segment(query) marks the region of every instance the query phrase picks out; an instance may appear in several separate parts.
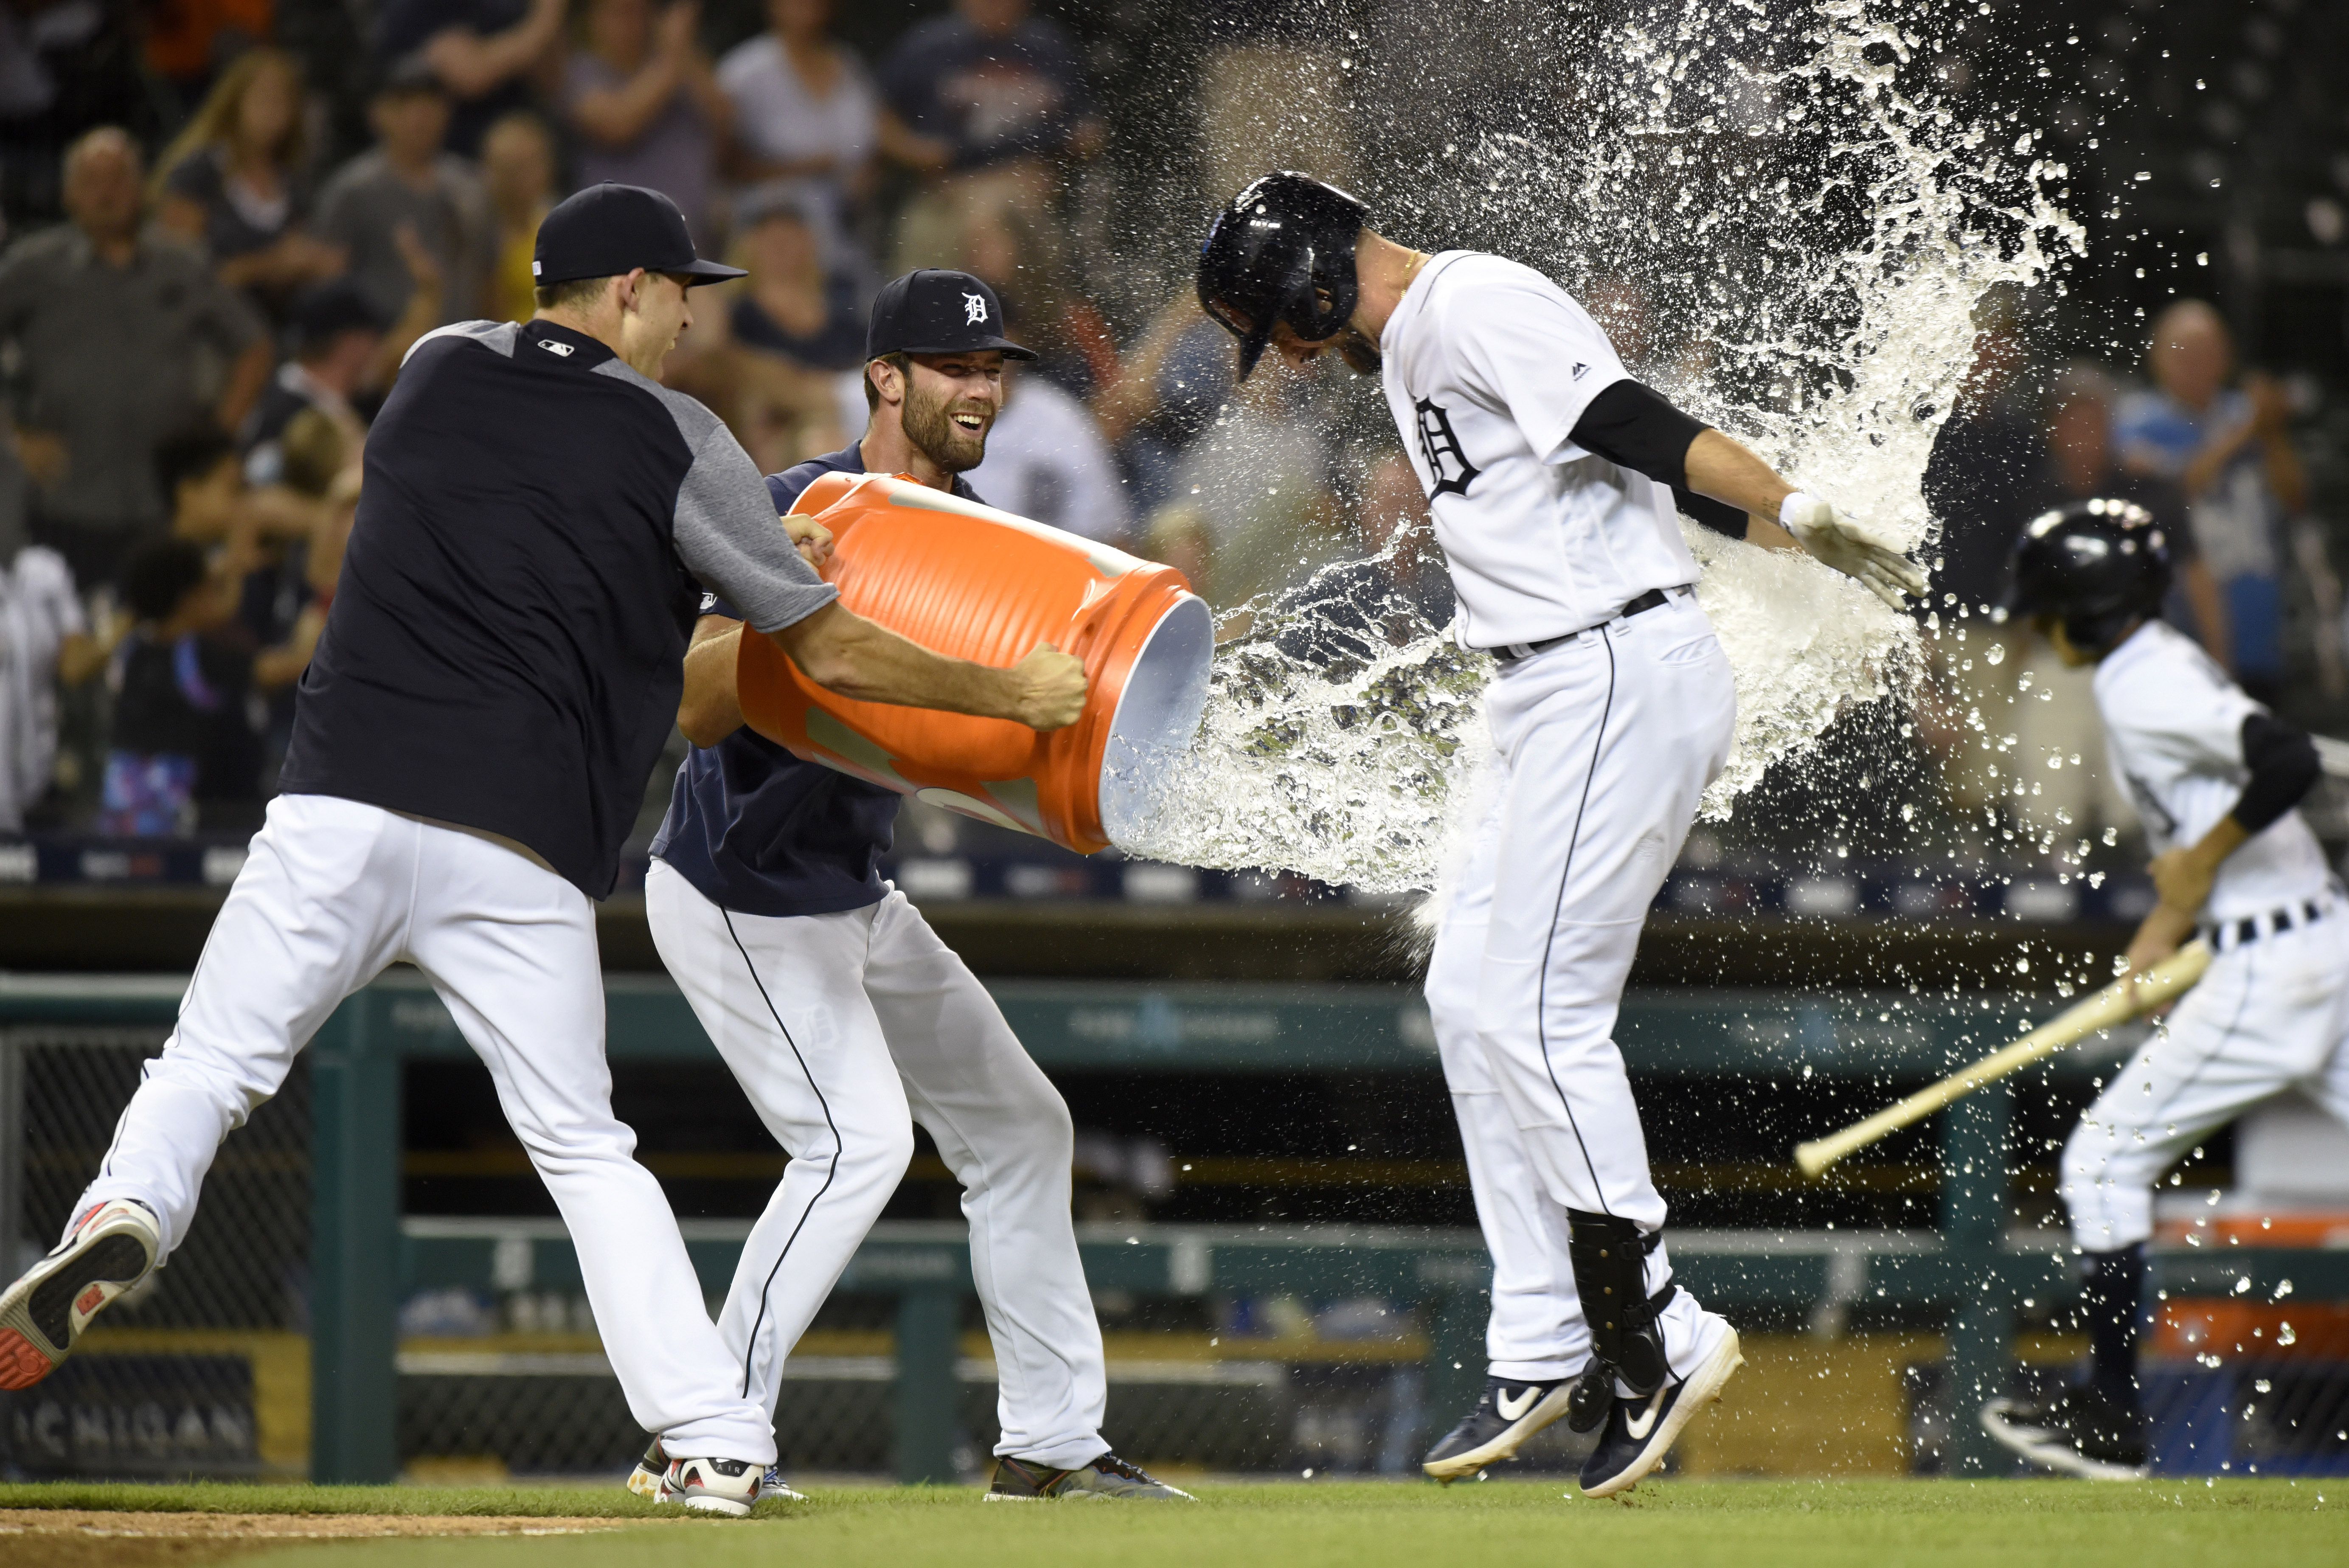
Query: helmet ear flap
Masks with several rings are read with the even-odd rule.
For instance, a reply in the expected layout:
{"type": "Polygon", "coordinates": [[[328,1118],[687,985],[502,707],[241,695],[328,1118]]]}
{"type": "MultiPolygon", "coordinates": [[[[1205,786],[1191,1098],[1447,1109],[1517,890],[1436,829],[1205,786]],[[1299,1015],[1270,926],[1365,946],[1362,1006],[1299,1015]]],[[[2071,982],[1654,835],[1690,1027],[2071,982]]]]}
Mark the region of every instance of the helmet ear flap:
{"type": "Polygon", "coordinates": [[[1278,319],[1289,326],[1299,336],[1311,343],[1328,335],[1317,329],[1318,307],[1315,293],[1315,251],[1309,243],[1298,248],[1283,275],[1276,296],[1279,303],[1278,319]]]}
{"type": "Polygon", "coordinates": [[[1350,322],[1359,301],[1359,283],[1353,253],[1360,232],[1345,242],[1342,255],[1337,253],[1339,247],[1328,238],[1309,249],[1306,259],[1310,275],[1299,303],[1309,320],[1293,322],[1300,335],[1314,343],[1325,340],[1338,334],[1350,322]],[[1324,307],[1316,291],[1327,291],[1331,298],[1324,307]]]}

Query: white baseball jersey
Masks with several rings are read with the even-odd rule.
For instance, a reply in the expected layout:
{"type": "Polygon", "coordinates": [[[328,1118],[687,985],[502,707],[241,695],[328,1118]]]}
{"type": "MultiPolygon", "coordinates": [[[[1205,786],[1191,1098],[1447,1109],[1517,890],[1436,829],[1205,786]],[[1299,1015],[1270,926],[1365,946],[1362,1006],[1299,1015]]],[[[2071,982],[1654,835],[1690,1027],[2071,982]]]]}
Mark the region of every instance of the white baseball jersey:
{"type": "Polygon", "coordinates": [[[1516,262],[1475,252],[1444,252],[1430,259],[1406,291],[1381,336],[1383,387],[1407,451],[1429,500],[1436,537],[1447,558],[1462,612],[1454,632],[1464,645],[1479,649],[1544,641],[1602,624],[1647,591],[1689,584],[1698,577],[1669,489],[1588,452],[1570,435],[1594,397],[1628,375],[1603,331],[1576,302],[1548,278],[1516,262]]]}
{"type": "MultiPolygon", "coordinates": [[[[2148,622],[2096,665],[2093,687],[2107,734],[2110,766],[2129,789],[2157,852],[2197,842],[2232,810],[2249,777],[2240,733],[2246,716],[2265,710],[2233,684],[2198,645],[2163,623],[2148,622]]],[[[2256,915],[2323,895],[2331,872],[2319,842],[2296,810],[2286,813],[2221,861],[2205,913],[2214,922],[2256,915]]]]}

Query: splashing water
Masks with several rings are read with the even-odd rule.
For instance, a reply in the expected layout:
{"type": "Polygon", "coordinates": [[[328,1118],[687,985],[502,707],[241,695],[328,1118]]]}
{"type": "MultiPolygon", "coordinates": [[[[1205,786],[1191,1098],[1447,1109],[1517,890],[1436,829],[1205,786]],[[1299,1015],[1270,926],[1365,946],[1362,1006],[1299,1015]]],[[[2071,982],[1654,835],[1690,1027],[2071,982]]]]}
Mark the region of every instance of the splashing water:
{"type": "MultiPolygon", "coordinates": [[[[1527,111],[1520,127],[1428,150],[1380,194],[1398,238],[1425,232],[1513,255],[1547,272],[1593,308],[1639,374],[1850,514],[1890,531],[1930,564],[1935,533],[1919,487],[1930,446],[1972,359],[1972,308],[1988,289],[2044,282],[2081,232],[2059,209],[2064,169],[2028,159],[2033,138],[1920,101],[1914,80],[1964,11],[1883,21],[1864,0],[1833,0],[1797,23],[1750,0],[1698,0],[1657,26],[1573,27],[1572,89],[1527,111]],[[1646,338],[1677,341],[1678,355],[1642,363],[1646,338]]],[[[1374,561],[1326,567],[1302,586],[1226,614],[1199,740],[1184,758],[1112,760],[1145,772],[1154,810],[1119,841],[1131,851],[1194,864],[1292,871],[1377,893],[1431,888],[1473,797],[1485,750],[1479,699],[1490,662],[1452,646],[1389,584],[1396,548],[1374,561]]],[[[1717,818],[1774,763],[1802,757],[1847,704],[1911,693],[1920,670],[1917,626],[1822,565],[1686,528],[1702,573],[1698,591],[1734,669],[1740,714],[1734,752],[1702,810],[1717,818]]]]}

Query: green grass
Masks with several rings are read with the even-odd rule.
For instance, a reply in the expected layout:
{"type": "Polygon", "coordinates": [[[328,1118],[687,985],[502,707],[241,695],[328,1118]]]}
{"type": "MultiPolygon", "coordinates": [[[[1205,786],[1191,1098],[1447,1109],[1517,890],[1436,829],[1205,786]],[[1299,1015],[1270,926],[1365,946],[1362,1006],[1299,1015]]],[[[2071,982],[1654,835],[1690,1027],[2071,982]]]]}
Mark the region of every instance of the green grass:
{"type": "MultiPolygon", "coordinates": [[[[269,1568],[525,1568],[559,1563],[562,1568],[748,1568],[782,1561],[845,1568],[942,1564],[948,1568],[1168,1568],[1259,1563],[1296,1568],[1564,1568],[1566,1553],[1584,1563],[1651,1563],[1659,1568],[1879,1568],[1885,1564],[1986,1564],[2000,1568],[2176,1568],[2223,1560],[2275,1568],[2349,1563],[2349,1481],[2158,1482],[2127,1486],[2007,1481],[1648,1482],[1629,1504],[1569,1498],[1565,1479],[1455,1485],[1338,1482],[1207,1486],[1198,1506],[1119,1504],[983,1505],[969,1489],[840,1489],[799,1504],[762,1504],[759,1518],[558,1539],[403,1540],[269,1550],[269,1568]]],[[[646,1516],[654,1511],[614,1489],[0,1486],[0,1506],[263,1511],[646,1516]]]]}

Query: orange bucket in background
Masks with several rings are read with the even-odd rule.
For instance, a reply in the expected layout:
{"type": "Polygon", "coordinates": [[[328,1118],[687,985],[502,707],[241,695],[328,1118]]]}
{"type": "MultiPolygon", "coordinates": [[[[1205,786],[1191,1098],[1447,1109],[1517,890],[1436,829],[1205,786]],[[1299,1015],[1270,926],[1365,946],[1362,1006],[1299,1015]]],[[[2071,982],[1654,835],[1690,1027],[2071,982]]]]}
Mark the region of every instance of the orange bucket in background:
{"type": "Polygon", "coordinates": [[[1213,653],[1213,616],[1179,573],[1097,542],[890,475],[827,474],[808,487],[791,511],[823,521],[835,540],[825,573],[846,607],[935,652],[1002,668],[1043,641],[1081,658],[1092,686],[1078,722],[1046,735],[1012,721],[847,699],[810,682],[768,637],[744,634],[737,661],[740,705],[748,726],[802,757],[964,815],[1039,835],[1086,854],[1115,842],[1146,811],[1149,760],[1185,751],[1204,710],[1213,653]]]}

